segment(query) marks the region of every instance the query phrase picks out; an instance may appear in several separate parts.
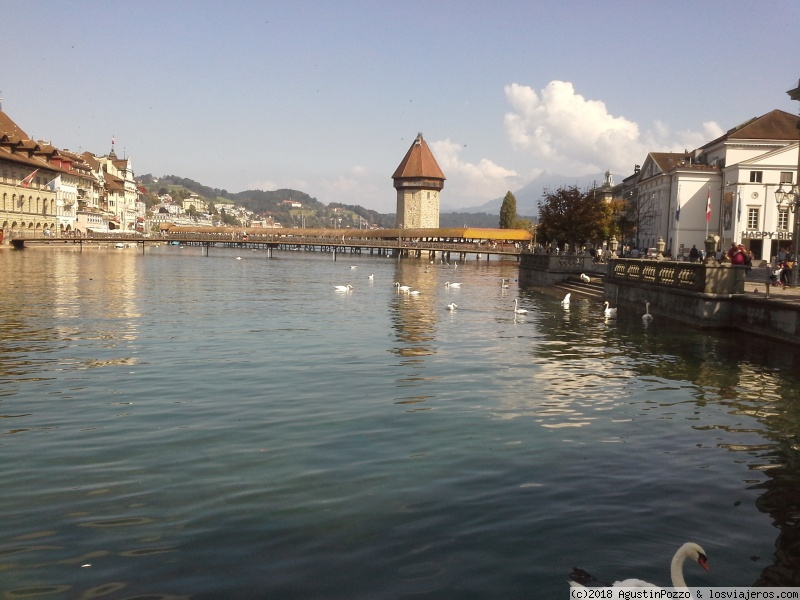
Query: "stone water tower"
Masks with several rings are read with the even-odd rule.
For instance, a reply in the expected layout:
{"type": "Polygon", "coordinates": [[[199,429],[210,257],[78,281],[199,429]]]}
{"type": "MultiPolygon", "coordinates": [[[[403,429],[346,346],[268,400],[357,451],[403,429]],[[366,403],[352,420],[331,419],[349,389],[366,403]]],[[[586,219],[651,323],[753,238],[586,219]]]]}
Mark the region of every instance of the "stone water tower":
{"type": "Polygon", "coordinates": [[[398,167],[392,176],[397,195],[396,227],[405,229],[428,228],[439,228],[440,191],[443,189],[445,177],[421,133],[416,138],[398,167]]]}

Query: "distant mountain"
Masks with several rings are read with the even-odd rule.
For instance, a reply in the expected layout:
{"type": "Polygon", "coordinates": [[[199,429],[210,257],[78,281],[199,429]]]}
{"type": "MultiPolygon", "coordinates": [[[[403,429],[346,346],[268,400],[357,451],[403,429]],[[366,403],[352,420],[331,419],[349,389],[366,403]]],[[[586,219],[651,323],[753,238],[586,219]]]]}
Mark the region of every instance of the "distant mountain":
{"type": "MultiPolygon", "coordinates": [[[[553,191],[561,187],[576,186],[580,189],[589,189],[594,185],[601,186],[605,177],[604,173],[593,174],[576,177],[547,173],[543,173],[518,190],[511,190],[517,201],[517,215],[524,218],[538,218],[538,203],[546,190],[553,191]]],[[[458,208],[461,213],[485,213],[498,215],[503,201],[503,196],[489,201],[479,206],[458,208]]],[[[616,175],[612,175],[614,181],[620,182],[623,177],[616,175]]]]}

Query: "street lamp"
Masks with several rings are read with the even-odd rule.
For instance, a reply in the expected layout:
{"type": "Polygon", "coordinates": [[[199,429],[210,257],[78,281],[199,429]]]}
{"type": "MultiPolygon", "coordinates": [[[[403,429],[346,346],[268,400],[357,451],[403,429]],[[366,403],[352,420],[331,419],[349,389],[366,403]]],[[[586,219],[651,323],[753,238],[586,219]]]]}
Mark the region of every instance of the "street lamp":
{"type": "Polygon", "coordinates": [[[797,210],[800,205],[800,192],[797,184],[791,185],[789,190],[784,190],[781,183],[775,192],[775,196],[778,207],[783,207],[785,204],[793,214],[793,231],[792,244],[793,262],[790,285],[796,288],[798,281],[798,267],[797,263],[798,253],[798,215],[797,210]]]}
{"type": "MultiPolygon", "coordinates": [[[[792,241],[793,263],[791,274],[791,286],[796,287],[798,283],[798,243],[800,236],[798,233],[798,217],[797,210],[800,205],[800,186],[798,186],[798,179],[800,179],[800,142],[798,145],[798,167],[794,182],[787,191],[783,189],[783,184],[781,183],[775,193],[776,201],[779,207],[785,204],[793,214],[793,234],[792,241]]],[[[800,81],[797,87],[787,92],[792,100],[800,100],[800,81]]],[[[797,125],[799,134],[800,134],[800,120],[797,125]]]]}

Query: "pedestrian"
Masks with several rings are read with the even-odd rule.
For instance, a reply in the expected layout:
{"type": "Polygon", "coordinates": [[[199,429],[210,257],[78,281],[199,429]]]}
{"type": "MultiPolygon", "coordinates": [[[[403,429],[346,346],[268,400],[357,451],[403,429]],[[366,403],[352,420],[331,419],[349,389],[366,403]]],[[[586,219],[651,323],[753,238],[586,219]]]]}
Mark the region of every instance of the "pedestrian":
{"type": "Polygon", "coordinates": [[[696,246],[697,245],[693,245],[689,253],[690,262],[694,263],[698,261],[700,255],[699,251],[696,246]]]}
{"type": "Polygon", "coordinates": [[[736,246],[732,253],[729,257],[732,265],[739,266],[744,266],[746,261],[746,252],[744,246],[740,244],[741,245],[736,246]]]}
{"type": "Polygon", "coordinates": [[[792,271],[794,267],[794,262],[790,260],[787,260],[782,263],[782,267],[780,277],[781,284],[785,286],[790,285],[791,281],[791,277],[792,271]]]}

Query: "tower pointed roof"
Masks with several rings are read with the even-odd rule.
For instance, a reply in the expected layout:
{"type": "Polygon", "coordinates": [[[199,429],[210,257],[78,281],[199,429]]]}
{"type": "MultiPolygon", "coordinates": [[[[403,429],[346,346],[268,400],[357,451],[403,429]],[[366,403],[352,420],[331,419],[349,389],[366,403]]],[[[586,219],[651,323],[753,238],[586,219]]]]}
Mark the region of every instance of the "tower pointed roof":
{"type": "Polygon", "coordinates": [[[392,176],[393,179],[423,178],[428,179],[446,179],[421,133],[419,133],[401,162],[392,176]]]}

